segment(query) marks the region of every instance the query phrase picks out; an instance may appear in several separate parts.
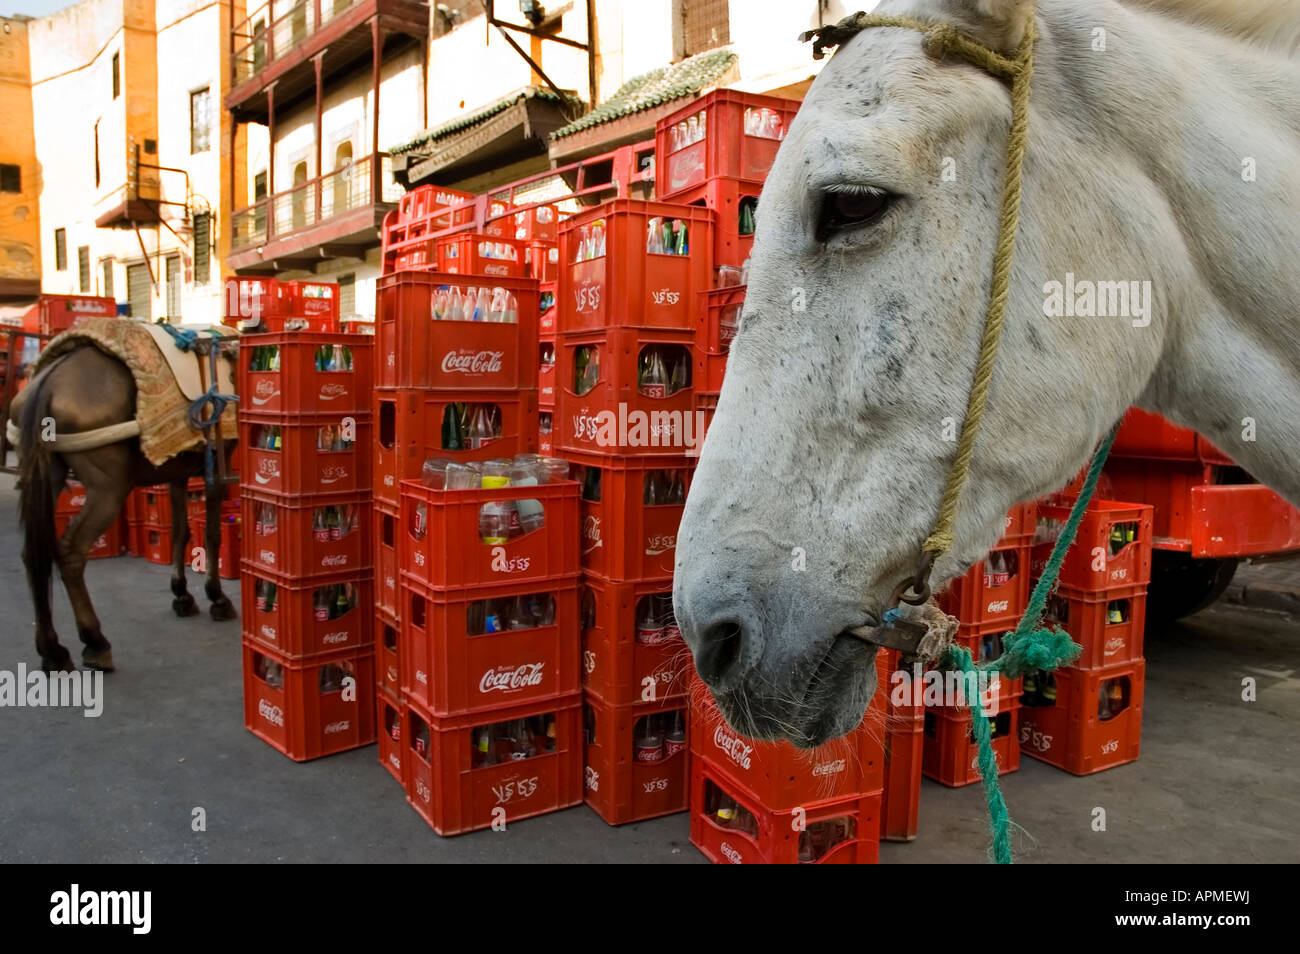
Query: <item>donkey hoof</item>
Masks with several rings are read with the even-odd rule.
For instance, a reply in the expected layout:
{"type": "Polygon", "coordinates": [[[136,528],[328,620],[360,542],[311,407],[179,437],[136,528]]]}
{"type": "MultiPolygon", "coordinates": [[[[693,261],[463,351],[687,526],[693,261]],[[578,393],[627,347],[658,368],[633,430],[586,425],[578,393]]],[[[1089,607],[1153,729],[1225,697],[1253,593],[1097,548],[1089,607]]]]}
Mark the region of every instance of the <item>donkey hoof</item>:
{"type": "Polygon", "coordinates": [[[210,614],[212,619],[218,621],[229,620],[237,618],[237,613],[231,602],[227,597],[223,596],[219,600],[213,601],[210,607],[210,614]]]}
{"type": "Polygon", "coordinates": [[[83,665],[86,669],[107,672],[115,672],[115,668],[110,647],[98,650],[84,649],[83,654],[83,665]]]}
{"type": "Polygon", "coordinates": [[[182,618],[199,614],[200,610],[197,602],[192,595],[188,594],[181,598],[174,599],[172,604],[175,614],[182,618]]]}
{"type": "Polygon", "coordinates": [[[66,648],[60,647],[59,652],[52,658],[42,658],[42,671],[46,674],[61,672],[75,672],[76,668],[70,654],[66,648]]]}

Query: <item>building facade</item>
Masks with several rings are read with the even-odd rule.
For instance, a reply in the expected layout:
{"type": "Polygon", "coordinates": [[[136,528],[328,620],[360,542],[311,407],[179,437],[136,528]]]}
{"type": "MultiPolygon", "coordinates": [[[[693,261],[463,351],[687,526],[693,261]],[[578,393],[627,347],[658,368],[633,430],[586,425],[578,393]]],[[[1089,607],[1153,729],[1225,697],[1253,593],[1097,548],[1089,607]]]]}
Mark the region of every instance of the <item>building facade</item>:
{"type": "Polygon", "coordinates": [[[34,300],[40,289],[40,266],[39,169],[35,150],[28,41],[28,17],[2,17],[0,21],[0,116],[4,116],[4,135],[0,137],[0,303],[24,304],[34,300]]]}

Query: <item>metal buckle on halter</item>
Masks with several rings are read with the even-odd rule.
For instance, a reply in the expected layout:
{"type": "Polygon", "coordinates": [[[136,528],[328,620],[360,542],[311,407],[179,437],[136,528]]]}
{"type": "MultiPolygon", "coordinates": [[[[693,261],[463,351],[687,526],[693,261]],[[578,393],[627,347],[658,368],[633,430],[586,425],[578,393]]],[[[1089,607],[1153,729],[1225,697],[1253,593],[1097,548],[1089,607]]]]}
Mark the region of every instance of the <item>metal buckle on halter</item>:
{"type": "MultiPolygon", "coordinates": [[[[871,629],[870,635],[855,633],[859,638],[882,648],[900,651],[905,662],[910,663],[918,659],[921,642],[931,631],[929,626],[901,618],[894,613],[887,612],[880,625],[871,629]]],[[[897,585],[892,593],[888,610],[895,610],[901,602],[920,607],[929,601],[931,594],[929,578],[934,558],[933,552],[924,551],[919,559],[916,571],[897,585]]]]}

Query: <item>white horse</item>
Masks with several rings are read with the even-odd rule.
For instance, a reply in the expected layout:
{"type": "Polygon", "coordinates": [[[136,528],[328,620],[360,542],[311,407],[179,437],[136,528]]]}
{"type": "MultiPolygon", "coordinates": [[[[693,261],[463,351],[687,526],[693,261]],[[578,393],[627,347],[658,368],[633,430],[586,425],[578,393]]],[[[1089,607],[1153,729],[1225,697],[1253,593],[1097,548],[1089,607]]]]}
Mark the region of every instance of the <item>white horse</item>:
{"type": "MultiPolygon", "coordinates": [[[[701,674],[731,724],[746,735],[812,747],[856,727],[874,690],[873,647],[845,631],[879,626],[895,584],[913,572],[951,468],[986,314],[1011,111],[1008,86],[961,59],[931,59],[916,30],[870,27],[843,44],[813,84],[764,185],[743,319],[679,533],[675,585],[676,614],[701,674]]],[[[1300,339],[1294,322],[1300,314],[1300,6],[1292,0],[1040,0],[1022,210],[1001,349],[950,552],[933,567],[935,589],[975,563],[999,537],[1007,508],[1063,486],[1086,463],[1099,439],[1135,403],[1204,434],[1262,481],[1300,505],[1300,339]]],[[[1025,0],[885,0],[876,11],[951,24],[988,45],[1013,53],[1032,9],[1025,0]]]]}

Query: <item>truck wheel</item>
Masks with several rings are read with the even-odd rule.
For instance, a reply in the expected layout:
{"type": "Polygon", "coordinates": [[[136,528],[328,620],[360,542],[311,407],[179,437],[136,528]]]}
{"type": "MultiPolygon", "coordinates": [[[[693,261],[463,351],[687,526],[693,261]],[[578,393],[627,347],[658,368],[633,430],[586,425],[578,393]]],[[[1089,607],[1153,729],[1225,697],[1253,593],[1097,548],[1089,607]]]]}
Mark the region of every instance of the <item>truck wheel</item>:
{"type": "Polygon", "coordinates": [[[1239,562],[1237,558],[1221,559],[1196,559],[1182,553],[1158,550],[1153,553],[1152,578],[1148,594],[1147,623],[1160,625],[1170,623],[1207,607],[1220,597],[1231,582],[1239,562]]]}

